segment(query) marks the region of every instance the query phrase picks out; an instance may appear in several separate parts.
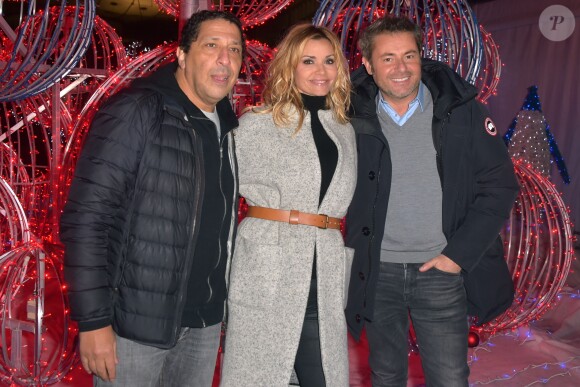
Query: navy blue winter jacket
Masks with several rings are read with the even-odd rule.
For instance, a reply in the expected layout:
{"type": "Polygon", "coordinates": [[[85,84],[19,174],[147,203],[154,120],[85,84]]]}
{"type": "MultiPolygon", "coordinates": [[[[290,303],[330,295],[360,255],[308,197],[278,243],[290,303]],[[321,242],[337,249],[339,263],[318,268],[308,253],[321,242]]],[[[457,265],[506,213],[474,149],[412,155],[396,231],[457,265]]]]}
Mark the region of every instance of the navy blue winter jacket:
{"type": "MultiPolygon", "coordinates": [[[[432,95],[434,107],[432,125],[433,141],[437,154],[437,162],[443,193],[442,213],[443,231],[448,242],[442,253],[461,266],[468,298],[468,314],[478,317],[479,324],[488,321],[505,311],[511,304],[514,292],[512,280],[503,256],[503,246],[499,233],[509,215],[519,188],[507,150],[497,130],[486,131],[488,112],[475,98],[478,91],[444,64],[423,58],[422,69],[422,80],[432,95]]],[[[365,320],[373,320],[375,292],[380,260],[380,246],[383,235],[389,197],[392,169],[389,146],[378,121],[375,98],[379,90],[362,65],[352,76],[354,90],[350,115],[357,139],[358,161],[358,179],[356,191],[347,215],[347,231],[346,244],[356,250],[351,275],[346,316],[350,332],[358,339],[365,320]]]]}

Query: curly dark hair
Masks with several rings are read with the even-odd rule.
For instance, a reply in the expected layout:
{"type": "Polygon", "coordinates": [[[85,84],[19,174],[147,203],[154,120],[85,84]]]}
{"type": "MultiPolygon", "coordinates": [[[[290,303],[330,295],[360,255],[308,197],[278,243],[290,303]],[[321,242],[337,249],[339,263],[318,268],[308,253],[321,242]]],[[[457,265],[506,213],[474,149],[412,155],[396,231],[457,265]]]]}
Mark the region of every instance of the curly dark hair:
{"type": "Polygon", "coordinates": [[[192,14],[190,18],[182,29],[179,47],[186,53],[188,52],[192,43],[197,40],[202,23],[209,20],[223,19],[235,25],[238,29],[240,33],[242,41],[242,54],[244,54],[246,49],[246,44],[241,22],[236,16],[228,12],[208,10],[203,10],[192,14]]]}

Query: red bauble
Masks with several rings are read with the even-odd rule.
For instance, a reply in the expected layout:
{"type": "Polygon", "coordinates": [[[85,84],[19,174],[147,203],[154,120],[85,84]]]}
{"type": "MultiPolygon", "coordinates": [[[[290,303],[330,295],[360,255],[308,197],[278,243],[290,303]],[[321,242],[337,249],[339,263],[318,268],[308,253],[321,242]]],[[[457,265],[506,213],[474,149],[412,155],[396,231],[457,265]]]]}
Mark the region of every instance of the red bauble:
{"type": "Polygon", "coordinates": [[[480,341],[480,337],[479,337],[478,333],[471,331],[468,335],[468,346],[471,348],[478,346],[480,341]]]}

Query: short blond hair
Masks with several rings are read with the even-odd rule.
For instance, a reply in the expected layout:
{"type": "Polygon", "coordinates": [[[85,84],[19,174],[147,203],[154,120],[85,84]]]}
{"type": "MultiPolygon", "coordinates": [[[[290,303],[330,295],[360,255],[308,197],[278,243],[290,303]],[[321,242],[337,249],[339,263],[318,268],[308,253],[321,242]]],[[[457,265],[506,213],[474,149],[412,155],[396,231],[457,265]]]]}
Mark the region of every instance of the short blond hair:
{"type": "Polygon", "coordinates": [[[326,107],[332,111],[337,121],[344,124],[349,121],[347,113],[350,103],[350,95],[351,87],[347,63],[337,36],[331,31],[324,27],[319,27],[309,24],[300,24],[293,27],[278,45],[276,54],[268,68],[264,90],[262,94],[263,108],[253,110],[262,113],[272,113],[274,123],[281,127],[290,125],[293,121],[291,115],[293,110],[297,110],[299,117],[296,131],[300,131],[305,117],[304,107],[300,93],[296,85],[294,77],[295,71],[301,59],[306,43],[310,40],[325,39],[331,43],[338,69],[337,77],[326,99],[326,107]]]}

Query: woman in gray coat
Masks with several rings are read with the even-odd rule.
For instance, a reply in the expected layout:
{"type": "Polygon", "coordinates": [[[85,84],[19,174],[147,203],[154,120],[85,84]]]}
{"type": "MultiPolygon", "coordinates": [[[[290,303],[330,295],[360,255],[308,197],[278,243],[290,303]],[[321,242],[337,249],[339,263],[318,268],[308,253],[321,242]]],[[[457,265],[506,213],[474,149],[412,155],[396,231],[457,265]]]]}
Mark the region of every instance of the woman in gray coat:
{"type": "Polygon", "coordinates": [[[347,119],[350,91],[348,71],[338,38],[327,29],[310,25],[300,25],[293,28],[278,46],[277,54],[270,66],[263,97],[264,106],[253,109],[242,117],[235,138],[239,168],[240,192],[249,205],[248,215],[239,226],[231,269],[228,302],[228,319],[221,386],[226,387],[287,386],[294,366],[301,387],[348,386],[348,364],[347,331],[343,309],[346,301],[346,279],[351,266],[353,251],[344,246],[339,221],[345,214],[354,192],[356,181],[356,150],[354,132],[347,119]]]}

